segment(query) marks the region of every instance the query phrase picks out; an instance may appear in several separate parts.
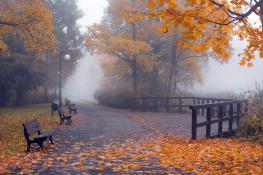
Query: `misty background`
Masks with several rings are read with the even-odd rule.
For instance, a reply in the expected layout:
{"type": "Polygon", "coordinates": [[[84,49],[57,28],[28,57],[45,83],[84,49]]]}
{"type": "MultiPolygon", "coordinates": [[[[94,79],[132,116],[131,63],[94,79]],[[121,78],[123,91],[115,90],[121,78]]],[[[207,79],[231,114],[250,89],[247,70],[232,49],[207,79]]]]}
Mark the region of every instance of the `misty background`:
{"type": "MultiPolygon", "coordinates": [[[[227,63],[222,64],[215,60],[211,58],[208,63],[208,64],[204,70],[204,80],[203,84],[196,84],[193,89],[189,90],[198,94],[228,92],[233,92],[240,93],[249,90],[254,89],[256,83],[261,84],[263,83],[263,60],[255,59],[255,64],[253,68],[243,67],[238,64],[240,59],[241,58],[237,55],[244,49],[245,43],[244,41],[239,41],[234,37],[232,43],[233,50],[233,54],[227,63]]],[[[84,57],[77,62],[76,72],[68,78],[66,83],[64,87],[63,96],[75,100],[94,100],[94,95],[96,91],[100,84],[100,81],[103,76],[102,70],[100,68],[99,61],[100,55],[91,55],[87,52],[84,57]]],[[[107,7],[107,0],[95,0],[97,1],[89,0],[79,0],[78,4],[80,9],[83,10],[84,14],[83,18],[79,20],[79,24],[81,27],[81,31],[83,32],[87,31],[87,26],[91,25],[95,23],[99,23],[103,16],[104,9],[107,7]]]]}

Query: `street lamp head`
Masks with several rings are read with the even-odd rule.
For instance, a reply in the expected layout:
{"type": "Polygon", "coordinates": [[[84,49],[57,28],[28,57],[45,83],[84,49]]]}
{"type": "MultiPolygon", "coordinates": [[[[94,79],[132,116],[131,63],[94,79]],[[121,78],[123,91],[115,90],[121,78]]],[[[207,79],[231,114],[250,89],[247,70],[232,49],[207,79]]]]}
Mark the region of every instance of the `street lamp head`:
{"type": "Polygon", "coordinates": [[[70,61],[71,56],[68,54],[67,53],[64,57],[64,59],[68,61],[69,59],[70,61]]]}

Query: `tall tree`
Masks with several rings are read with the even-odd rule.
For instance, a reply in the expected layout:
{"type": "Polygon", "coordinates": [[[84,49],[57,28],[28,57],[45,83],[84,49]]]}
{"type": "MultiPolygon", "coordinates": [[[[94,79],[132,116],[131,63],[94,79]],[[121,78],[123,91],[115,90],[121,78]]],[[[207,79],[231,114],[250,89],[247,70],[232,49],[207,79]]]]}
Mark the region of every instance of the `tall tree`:
{"type": "Polygon", "coordinates": [[[58,44],[58,51],[55,57],[57,59],[51,59],[54,57],[50,54],[47,54],[46,59],[46,63],[47,67],[46,71],[48,76],[47,81],[45,87],[45,97],[47,100],[47,92],[49,87],[54,87],[54,85],[56,89],[58,78],[57,73],[59,69],[58,68],[59,56],[70,55],[70,60],[66,60],[62,59],[63,68],[62,75],[64,81],[74,70],[76,61],[81,58],[82,54],[83,46],[83,36],[80,31],[80,27],[78,24],[78,20],[84,15],[77,5],[77,0],[49,0],[49,7],[52,13],[53,17],[53,21],[56,40],[58,44]],[[58,66],[53,67],[54,64],[58,66]]]}
{"type": "Polygon", "coordinates": [[[138,90],[138,95],[174,95],[177,87],[185,84],[192,85],[193,82],[202,82],[202,62],[199,58],[208,56],[207,51],[197,53],[193,53],[184,43],[178,41],[184,39],[180,35],[182,32],[178,29],[165,34],[160,33],[160,21],[155,21],[145,20],[143,15],[134,17],[130,12],[136,10],[146,10],[146,1],[135,1],[111,0],[102,24],[97,24],[91,27],[86,42],[91,51],[110,55],[107,59],[117,58],[117,60],[109,61],[105,61],[102,66],[105,73],[105,78],[107,83],[115,87],[119,86],[127,88],[127,82],[130,77],[133,81],[133,90],[135,95],[138,90]],[[131,77],[127,76],[131,72],[131,77]]]}
{"type": "Polygon", "coordinates": [[[77,5],[77,0],[49,0],[49,5],[52,13],[56,39],[58,43],[59,49],[66,53],[71,55],[73,59],[77,59],[81,57],[81,51],[83,48],[83,37],[80,31],[80,27],[77,22],[83,15],[82,11],[81,11],[77,5]]]}
{"type": "Polygon", "coordinates": [[[141,2],[133,0],[134,1],[124,0],[110,0],[108,9],[107,9],[105,17],[102,25],[96,25],[92,26],[89,30],[89,35],[86,41],[88,48],[92,51],[108,54],[114,56],[127,63],[132,72],[132,80],[134,95],[138,95],[138,64],[143,64],[147,62],[151,62],[150,54],[151,52],[151,47],[145,41],[138,39],[137,32],[138,24],[132,20],[128,21],[123,17],[122,13],[129,10],[144,7],[140,6],[141,2]]]}

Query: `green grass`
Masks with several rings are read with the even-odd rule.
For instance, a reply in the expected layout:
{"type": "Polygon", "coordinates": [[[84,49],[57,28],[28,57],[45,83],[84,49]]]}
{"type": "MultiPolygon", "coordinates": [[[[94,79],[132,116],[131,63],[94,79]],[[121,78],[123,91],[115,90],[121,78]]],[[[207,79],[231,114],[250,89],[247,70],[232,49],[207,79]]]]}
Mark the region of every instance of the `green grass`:
{"type": "Polygon", "coordinates": [[[23,128],[22,124],[27,121],[37,118],[41,125],[41,130],[44,131],[52,129],[58,127],[59,123],[59,118],[57,115],[51,116],[50,105],[51,104],[43,104],[41,105],[33,105],[21,107],[7,108],[0,108],[0,147],[1,151],[0,156],[5,154],[14,153],[16,152],[25,150],[26,146],[25,138],[24,137],[23,132],[23,128]]]}

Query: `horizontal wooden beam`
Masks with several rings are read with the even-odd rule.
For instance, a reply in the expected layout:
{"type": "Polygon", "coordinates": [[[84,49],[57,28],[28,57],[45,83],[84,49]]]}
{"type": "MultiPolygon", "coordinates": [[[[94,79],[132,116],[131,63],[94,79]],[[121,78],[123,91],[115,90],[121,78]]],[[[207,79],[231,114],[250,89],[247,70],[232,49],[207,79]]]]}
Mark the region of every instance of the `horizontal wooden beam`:
{"type": "Polygon", "coordinates": [[[223,105],[238,104],[243,103],[247,103],[247,100],[234,100],[232,101],[220,102],[214,103],[210,103],[206,104],[194,105],[188,107],[191,109],[195,109],[202,108],[213,107],[223,105]]]}

